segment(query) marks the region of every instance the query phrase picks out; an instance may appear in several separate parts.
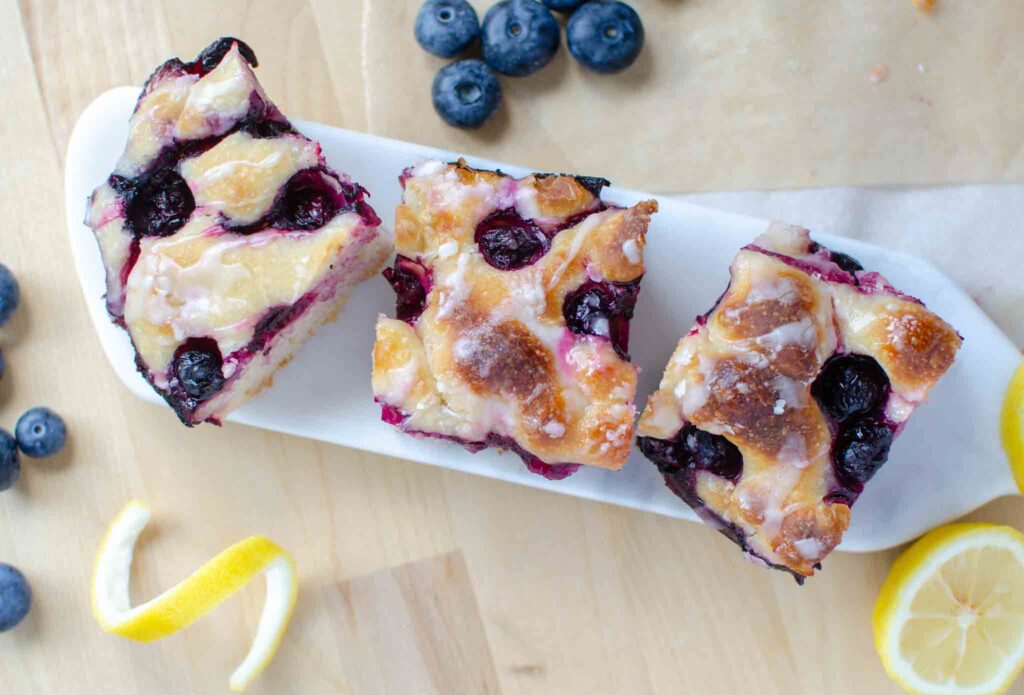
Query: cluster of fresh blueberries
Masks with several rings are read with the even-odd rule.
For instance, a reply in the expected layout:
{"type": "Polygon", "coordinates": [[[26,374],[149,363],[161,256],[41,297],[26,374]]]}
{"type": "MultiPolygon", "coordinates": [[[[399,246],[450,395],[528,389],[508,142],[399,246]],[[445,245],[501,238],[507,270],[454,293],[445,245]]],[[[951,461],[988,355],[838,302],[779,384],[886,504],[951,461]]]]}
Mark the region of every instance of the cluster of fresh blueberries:
{"type": "Polygon", "coordinates": [[[482,59],[463,59],[443,67],[434,79],[432,93],[434,108],[449,125],[465,128],[478,128],[499,108],[503,93],[495,72],[512,77],[524,77],[544,68],[557,53],[560,42],[560,26],[551,10],[569,14],[566,24],[566,39],[570,53],[585,67],[599,73],[613,73],[625,69],[638,58],[644,43],[644,28],[638,15],[630,6],[617,0],[503,0],[488,9],[481,24],[473,7],[465,0],[427,0],[420,9],[415,22],[415,36],[420,45],[431,54],[451,59],[464,53],[479,39],[482,59]]]}
{"type": "MultiPolygon", "coordinates": [[[[54,455],[63,449],[67,437],[65,423],[58,415],[48,408],[38,407],[25,412],[18,420],[13,437],[8,431],[0,429],[0,491],[7,490],[15,484],[20,476],[19,451],[32,458],[46,458],[54,455]]],[[[0,562],[0,633],[8,630],[19,624],[28,612],[31,604],[31,590],[24,575],[14,567],[0,562]]],[[[20,300],[20,290],[17,280],[7,267],[0,263],[0,326],[6,324],[16,311],[20,300]]],[[[4,358],[0,351],[0,379],[4,372],[4,358]]]]}

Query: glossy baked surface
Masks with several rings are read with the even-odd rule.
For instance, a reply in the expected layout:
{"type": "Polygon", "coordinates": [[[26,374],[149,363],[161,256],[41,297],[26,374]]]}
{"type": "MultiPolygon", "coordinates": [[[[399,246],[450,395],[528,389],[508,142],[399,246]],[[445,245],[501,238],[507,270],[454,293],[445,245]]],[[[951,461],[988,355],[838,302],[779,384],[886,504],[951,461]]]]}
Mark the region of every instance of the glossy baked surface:
{"type": "MultiPolygon", "coordinates": [[[[859,497],[840,548],[855,551],[875,550],[903,543],[998,496],[1017,490],[997,433],[1004,392],[1021,359],[1019,350],[980,309],[976,301],[936,268],[920,259],[885,247],[815,231],[815,240],[831,249],[847,252],[906,292],[927,299],[928,307],[950,322],[966,338],[954,364],[892,446],[890,459],[859,497]]],[[[472,454],[448,442],[412,437],[381,421],[381,407],[374,403],[370,375],[375,334],[371,328],[379,315],[395,316],[395,295],[379,275],[355,289],[340,320],[324,326],[275,380],[275,385],[230,414],[227,420],[578,497],[693,521],[698,516],[666,487],[663,476],[634,446],[628,464],[618,471],[585,466],[566,480],[551,481],[529,472],[517,456],[490,450],[472,454]]],[[[651,218],[644,251],[643,295],[631,323],[630,357],[640,369],[636,402],[642,407],[659,382],[681,335],[716,302],[729,280],[728,270],[738,251],[767,229],[767,221],[722,212],[668,197],[610,187],[601,192],[609,203],[627,207],[655,197],[660,211],[651,218]]],[[[296,127],[320,143],[328,161],[344,162],[356,179],[374,191],[373,203],[387,229],[392,227],[403,192],[394,175],[412,162],[458,160],[459,154],[315,123],[294,121],[296,127]]],[[[68,146],[66,188],[67,208],[74,209],[115,166],[127,136],[128,118],[138,97],[139,88],[122,88],[103,95],[83,114],[68,146]]],[[[69,239],[90,317],[116,375],[135,396],[152,403],[164,402],[133,366],[134,353],[126,332],[111,322],[102,300],[104,281],[103,265],[93,236],[77,216],[68,218],[69,239]]],[[[506,163],[471,158],[471,165],[526,177],[531,171],[506,163]]]]}
{"type": "Polygon", "coordinates": [[[643,256],[647,226],[658,205],[650,201],[628,208],[609,207],[599,196],[606,180],[560,175],[531,175],[518,179],[496,172],[433,161],[411,168],[402,176],[403,202],[396,211],[396,263],[386,274],[397,294],[397,319],[378,319],[372,383],[376,400],[385,408],[385,419],[412,434],[456,440],[472,450],[495,446],[516,450],[533,471],[552,478],[566,477],[579,463],[609,469],[621,468],[631,453],[637,370],[628,360],[629,327],[644,271],[643,256]]]}
{"type": "Polygon", "coordinates": [[[126,328],[131,337],[139,369],[187,424],[219,419],[267,383],[278,365],[291,356],[317,326],[337,313],[350,286],[372,274],[383,260],[388,245],[362,188],[329,168],[317,143],[299,134],[267,97],[255,76],[256,57],[246,44],[227,37],[214,42],[189,64],[173,58],[159,67],[145,84],[130,120],[126,147],[113,172],[90,198],[86,221],[97,237],[107,274],[106,302],[112,319],[126,328]]]}
{"type": "Polygon", "coordinates": [[[658,465],[669,487],[710,524],[735,540],[752,558],[806,577],[838,545],[849,524],[851,506],[887,458],[892,441],[938,379],[951,367],[962,340],[955,330],[916,299],[900,293],[877,273],[865,271],[855,259],[814,244],[806,230],[776,223],[734,258],[728,290],[679,343],[665,370],[659,389],[651,395],[638,427],[641,450],[658,465]]]}

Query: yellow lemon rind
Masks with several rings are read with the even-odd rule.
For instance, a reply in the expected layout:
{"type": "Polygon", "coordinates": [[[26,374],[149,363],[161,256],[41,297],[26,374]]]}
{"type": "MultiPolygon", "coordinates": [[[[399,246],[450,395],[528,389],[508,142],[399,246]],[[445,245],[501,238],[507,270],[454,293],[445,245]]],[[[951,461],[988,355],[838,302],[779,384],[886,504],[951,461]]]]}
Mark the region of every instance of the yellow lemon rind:
{"type": "MultiPolygon", "coordinates": [[[[950,544],[962,541],[972,535],[1002,536],[1024,549],[1024,534],[1011,527],[986,523],[953,523],[938,528],[925,535],[904,551],[894,563],[882,587],[875,605],[872,622],[875,646],[887,675],[909,693],[924,693],[907,681],[895,662],[898,651],[898,633],[894,629],[900,626],[895,620],[901,607],[907,605],[913,597],[908,594],[909,589],[918,587],[922,572],[931,568],[934,556],[944,551],[950,544]]],[[[994,695],[1005,692],[1024,669],[1024,659],[1020,659],[1005,679],[990,692],[994,695]]]]}
{"type": "Polygon", "coordinates": [[[1001,435],[1005,450],[1009,459],[1010,467],[1019,490],[1024,494],[1024,432],[1022,432],[1022,422],[1024,422],[1024,363],[1016,371],[1011,381],[1006,393],[1001,414],[1001,435]]]}
{"type": "MultiPolygon", "coordinates": [[[[225,549],[181,582],[148,602],[120,611],[120,615],[111,615],[106,611],[119,610],[109,606],[104,610],[103,606],[110,602],[101,598],[104,569],[111,570],[109,554],[120,549],[111,547],[112,543],[127,541],[128,552],[132,554],[138,533],[149,520],[149,511],[142,502],[132,501],[122,509],[110,525],[97,553],[91,588],[92,609],[95,619],[105,631],[139,642],[151,642],[178,632],[200,619],[258,576],[277,566],[285,576],[278,578],[287,585],[286,606],[280,618],[269,622],[262,613],[253,647],[243,663],[232,675],[229,684],[232,690],[241,691],[263,670],[276,653],[293,612],[297,597],[296,567],[293,559],[280,546],[264,536],[253,536],[225,549]],[[268,642],[261,658],[250,663],[258,640],[268,642]],[[129,523],[135,532],[124,527],[129,523]]],[[[128,582],[128,575],[114,578],[128,582]]],[[[268,583],[267,602],[272,598],[268,583]]]]}

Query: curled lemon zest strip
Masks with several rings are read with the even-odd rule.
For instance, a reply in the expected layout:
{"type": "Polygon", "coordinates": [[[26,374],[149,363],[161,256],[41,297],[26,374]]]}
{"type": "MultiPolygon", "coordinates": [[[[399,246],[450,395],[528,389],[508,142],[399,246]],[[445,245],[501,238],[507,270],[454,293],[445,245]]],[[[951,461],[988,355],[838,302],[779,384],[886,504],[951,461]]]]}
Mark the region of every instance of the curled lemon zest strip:
{"type": "Polygon", "coordinates": [[[267,590],[263,610],[250,651],[228,681],[232,690],[241,691],[258,676],[272,658],[288,625],[296,601],[298,584],[295,562],[280,546],[263,536],[253,536],[231,546],[217,555],[180,583],[151,600],[133,607],[130,598],[130,574],[135,545],[150,516],[148,508],[139,501],[131,501],[113,520],[97,553],[91,588],[93,615],[104,630],[138,642],[150,642],[173,634],[193,624],[262,573],[267,579],[267,590]]]}

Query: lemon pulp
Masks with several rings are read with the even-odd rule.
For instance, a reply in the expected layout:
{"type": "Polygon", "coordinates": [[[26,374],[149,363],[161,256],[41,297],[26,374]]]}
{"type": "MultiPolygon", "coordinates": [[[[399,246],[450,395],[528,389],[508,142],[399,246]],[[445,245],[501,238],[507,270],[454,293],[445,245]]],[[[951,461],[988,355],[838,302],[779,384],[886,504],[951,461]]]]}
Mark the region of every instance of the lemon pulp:
{"type": "Polygon", "coordinates": [[[874,620],[876,646],[889,675],[910,692],[962,694],[1000,693],[1008,687],[1024,665],[1024,536],[1011,528],[986,524],[952,524],[927,534],[897,560],[876,605],[874,620]]]}

